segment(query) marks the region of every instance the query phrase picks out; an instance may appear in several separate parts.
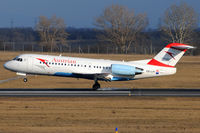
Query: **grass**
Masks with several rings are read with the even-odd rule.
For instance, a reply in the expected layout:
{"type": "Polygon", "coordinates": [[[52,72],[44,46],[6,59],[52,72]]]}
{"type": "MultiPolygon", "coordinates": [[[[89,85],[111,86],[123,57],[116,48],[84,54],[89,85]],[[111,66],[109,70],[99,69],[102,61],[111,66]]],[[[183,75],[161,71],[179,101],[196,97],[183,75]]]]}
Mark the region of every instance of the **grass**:
{"type": "MultiPolygon", "coordinates": [[[[196,57],[188,56],[184,56],[182,60],[178,63],[177,68],[177,73],[174,75],[162,77],[145,79],[140,80],[117,82],[100,82],[101,86],[106,88],[110,88],[114,87],[119,88],[199,88],[200,86],[200,56],[194,56],[196,57]]],[[[83,79],[66,78],[62,77],[42,76],[32,76],[28,78],[28,83],[25,83],[20,79],[0,84],[0,88],[91,88],[92,85],[94,81],[83,79]]],[[[153,57],[152,55],[119,55],[107,54],[109,55],[101,54],[64,54],[62,55],[71,56],[93,58],[97,58],[117,60],[123,60],[127,61],[143,59],[149,59],[153,57]]],[[[15,73],[4,69],[3,66],[4,63],[9,60],[22,53],[18,52],[0,52],[0,80],[1,80],[9,78],[14,77],[17,75],[15,73]]],[[[58,53],[54,53],[54,55],[59,55],[58,53]]]]}
{"type": "Polygon", "coordinates": [[[181,98],[159,97],[155,98],[151,97],[105,97],[97,98],[93,97],[59,98],[2,98],[0,100],[0,132],[7,133],[7,132],[22,133],[32,132],[43,133],[81,133],[114,133],[117,126],[120,133],[146,133],[144,132],[153,133],[158,132],[167,133],[171,132],[182,133],[195,133],[200,132],[200,98],[181,98]]]}

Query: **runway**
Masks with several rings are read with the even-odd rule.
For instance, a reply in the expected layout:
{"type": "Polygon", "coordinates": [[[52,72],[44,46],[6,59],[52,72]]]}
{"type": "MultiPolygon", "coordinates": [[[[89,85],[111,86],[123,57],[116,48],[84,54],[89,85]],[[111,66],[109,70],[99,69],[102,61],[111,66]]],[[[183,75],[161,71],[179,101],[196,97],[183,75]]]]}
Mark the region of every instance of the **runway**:
{"type": "Polygon", "coordinates": [[[15,76],[17,77],[13,77],[8,79],[0,80],[0,84],[6,82],[13,80],[16,80],[23,77],[21,76],[15,76]]]}
{"type": "Polygon", "coordinates": [[[127,89],[107,88],[103,88],[99,90],[95,91],[93,91],[90,89],[81,89],[62,88],[58,89],[0,89],[0,96],[15,97],[20,97],[18,96],[26,97],[30,97],[28,96],[35,97],[76,97],[80,96],[87,97],[93,97],[120,96],[128,96],[132,97],[145,96],[161,96],[180,97],[200,97],[200,89],[127,89]]]}

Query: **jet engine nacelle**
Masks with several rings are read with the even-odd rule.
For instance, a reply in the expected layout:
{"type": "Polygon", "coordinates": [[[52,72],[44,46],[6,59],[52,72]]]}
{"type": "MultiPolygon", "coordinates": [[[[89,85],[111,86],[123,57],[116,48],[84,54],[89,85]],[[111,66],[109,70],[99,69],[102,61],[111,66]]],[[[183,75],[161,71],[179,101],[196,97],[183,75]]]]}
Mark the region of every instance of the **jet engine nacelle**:
{"type": "Polygon", "coordinates": [[[137,74],[142,73],[142,71],[141,70],[136,68],[137,67],[126,65],[116,64],[112,64],[111,67],[112,74],[126,76],[133,76],[137,74]]]}

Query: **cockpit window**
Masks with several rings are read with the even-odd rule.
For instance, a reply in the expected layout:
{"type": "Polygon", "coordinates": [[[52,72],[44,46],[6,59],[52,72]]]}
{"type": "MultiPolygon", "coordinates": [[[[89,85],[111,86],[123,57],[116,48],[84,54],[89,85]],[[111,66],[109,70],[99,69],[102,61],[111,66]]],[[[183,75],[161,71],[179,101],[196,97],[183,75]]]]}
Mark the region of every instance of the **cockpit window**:
{"type": "Polygon", "coordinates": [[[19,58],[16,60],[22,62],[22,58],[19,58]]]}
{"type": "Polygon", "coordinates": [[[24,60],[22,58],[16,57],[12,60],[14,60],[22,62],[24,60]]]}
{"type": "Polygon", "coordinates": [[[19,57],[18,56],[14,58],[12,59],[15,60],[19,57]]]}

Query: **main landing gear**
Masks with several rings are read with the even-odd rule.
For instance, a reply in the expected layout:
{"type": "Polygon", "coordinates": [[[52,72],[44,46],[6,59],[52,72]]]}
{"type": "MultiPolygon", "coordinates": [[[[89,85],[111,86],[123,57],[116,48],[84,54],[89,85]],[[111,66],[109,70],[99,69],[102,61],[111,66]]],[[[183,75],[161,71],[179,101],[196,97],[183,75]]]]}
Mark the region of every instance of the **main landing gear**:
{"type": "Polygon", "coordinates": [[[94,85],[92,86],[93,90],[96,90],[100,88],[100,84],[97,82],[99,81],[95,81],[94,85]]]}

